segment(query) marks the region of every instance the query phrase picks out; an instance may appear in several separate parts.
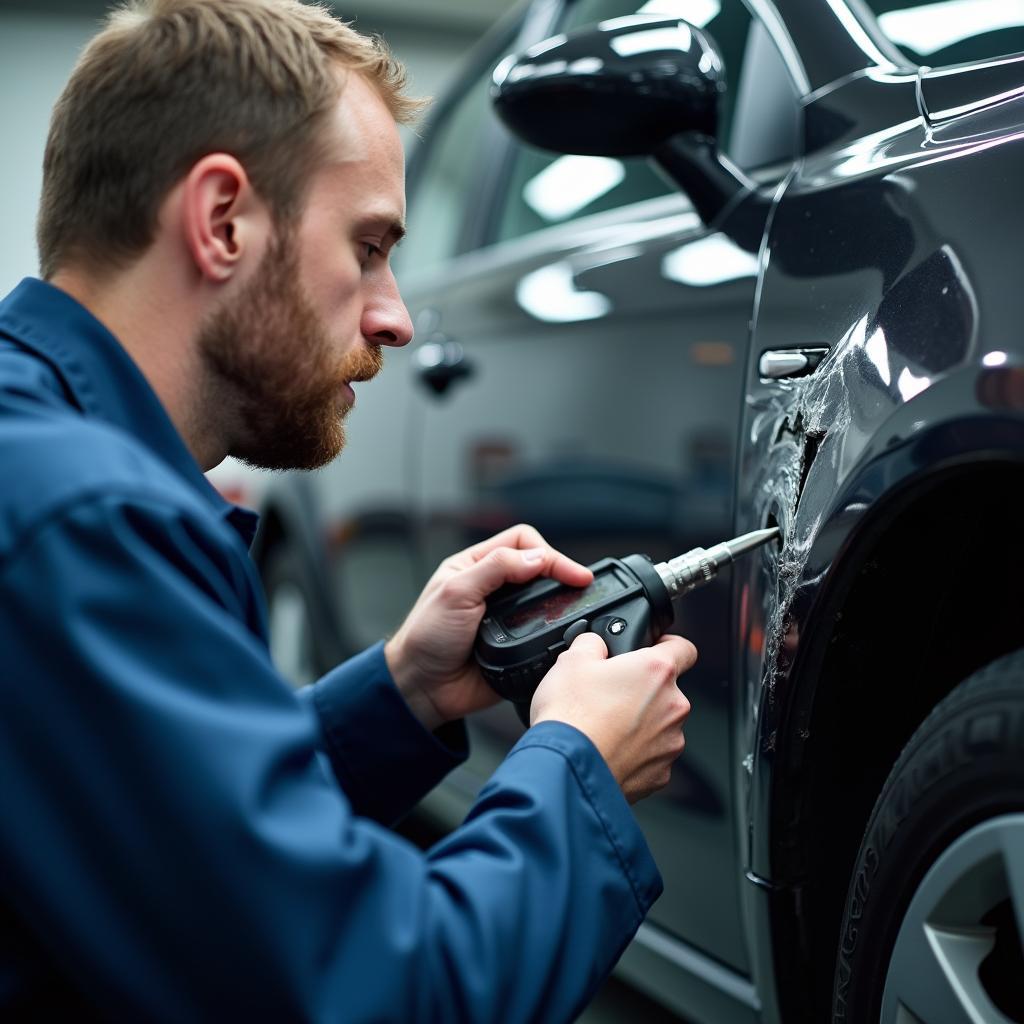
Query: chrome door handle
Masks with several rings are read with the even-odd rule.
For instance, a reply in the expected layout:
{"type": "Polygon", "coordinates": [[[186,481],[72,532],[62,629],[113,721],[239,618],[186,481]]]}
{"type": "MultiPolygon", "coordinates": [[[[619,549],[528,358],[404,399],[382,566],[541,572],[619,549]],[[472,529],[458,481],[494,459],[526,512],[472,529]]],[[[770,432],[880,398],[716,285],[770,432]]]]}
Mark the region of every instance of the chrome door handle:
{"type": "Polygon", "coordinates": [[[759,363],[759,375],[764,380],[779,380],[796,378],[812,374],[828,352],[828,347],[815,348],[783,349],[765,351],[761,356],[759,363]]]}

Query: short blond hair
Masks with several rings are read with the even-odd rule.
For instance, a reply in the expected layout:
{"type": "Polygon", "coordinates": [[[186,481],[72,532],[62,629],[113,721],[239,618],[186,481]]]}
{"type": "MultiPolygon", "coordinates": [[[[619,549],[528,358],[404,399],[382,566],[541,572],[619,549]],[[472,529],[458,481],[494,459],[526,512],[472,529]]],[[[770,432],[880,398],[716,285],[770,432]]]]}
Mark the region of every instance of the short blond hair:
{"type": "Polygon", "coordinates": [[[322,8],[294,0],[134,0],[110,14],[104,28],[85,49],[55,107],[45,153],[43,190],[37,226],[41,273],[45,279],[75,261],[98,269],[119,267],[144,251],[153,241],[160,206],[169,191],[201,157],[212,152],[231,153],[243,164],[255,189],[281,221],[294,216],[302,200],[305,183],[322,158],[323,127],[343,88],[344,72],[361,74],[373,85],[398,123],[410,123],[423,104],[405,95],[406,72],[380,38],[363,36],[322,8]]]}

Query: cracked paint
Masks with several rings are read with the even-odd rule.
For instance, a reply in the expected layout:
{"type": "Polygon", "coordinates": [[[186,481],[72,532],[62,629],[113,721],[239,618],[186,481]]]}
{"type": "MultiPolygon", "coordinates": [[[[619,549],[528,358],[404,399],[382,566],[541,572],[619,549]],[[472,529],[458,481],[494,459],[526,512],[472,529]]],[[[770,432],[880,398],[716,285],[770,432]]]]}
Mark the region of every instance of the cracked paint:
{"type": "Polygon", "coordinates": [[[819,462],[838,472],[843,442],[851,422],[850,397],[847,376],[864,347],[866,317],[857,322],[811,376],[789,382],[770,395],[767,407],[754,417],[750,441],[758,451],[769,446],[769,460],[758,483],[754,498],[755,506],[769,510],[783,532],[783,546],[778,559],[774,593],[770,593],[765,626],[766,644],[764,663],[767,673],[762,682],[768,700],[773,700],[775,684],[791,623],[786,619],[825,511],[824,504],[799,502],[809,477],[819,462]],[[766,447],[766,436],[780,439],[766,447]]]}
{"type": "Polygon", "coordinates": [[[801,588],[816,586],[825,570],[810,578],[806,571],[812,547],[841,487],[885,422],[902,405],[914,399],[961,362],[976,342],[976,299],[954,251],[944,245],[898,278],[876,312],[861,314],[836,341],[813,375],[767,384],[748,400],[749,445],[760,457],[748,494],[760,525],[774,520],[783,532],[783,543],[772,580],[761,593],[765,643],[761,679],[749,689],[749,710],[756,721],[763,699],[773,705],[778,678],[787,670],[800,638],[790,611],[801,588]],[[956,315],[945,317],[946,335],[937,330],[929,333],[930,344],[924,348],[916,334],[917,321],[910,331],[903,326],[906,310],[902,296],[925,293],[937,295],[942,303],[954,301],[956,315]],[[898,318],[886,307],[896,302],[898,318]]]}

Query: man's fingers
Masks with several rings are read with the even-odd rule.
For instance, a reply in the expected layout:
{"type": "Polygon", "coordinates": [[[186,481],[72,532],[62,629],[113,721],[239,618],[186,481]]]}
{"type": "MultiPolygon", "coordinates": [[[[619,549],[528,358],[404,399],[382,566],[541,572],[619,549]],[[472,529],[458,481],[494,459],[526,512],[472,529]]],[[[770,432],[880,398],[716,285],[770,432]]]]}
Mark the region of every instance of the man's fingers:
{"type": "Polygon", "coordinates": [[[693,643],[681,636],[673,634],[666,634],[658,639],[655,646],[670,654],[674,661],[677,669],[677,676],[691,669],[698,659],[698,652],[693,643]]]}
{"type": "Polygon", "coordinates": [[[561,553],[549,548],[549,558],[543,574],[571,586],[588,586],[593,580],[593,573],[589,568],[561,553]]]}
{"type": "Polygon", "coordinates": [[[477,562],[467,566],[448,578],[442,586],[447,595],[449,606],[474,606],[481,603],[492,593],[506,583],[525,583],[544,573],[545,567],[551,563],[548,551],[544,549],[529,549],[525,551],[509,548],[500,548],[493,550],[477,562]]]}
{"type": "Polygon", "coordinates": [[[593,574],[586,568],[545,546],[525,549],[502,547],[493,549],[476,562],[462,567],[445,581],[444,588],[460,604],[477,604],[503,585],[509,583],[524,583],[540,576],[549,576],[567,585],[584,587],[593,581],[593,574]]]}
{"type": "Polygon", "coordinates": [[[527,524],[518,524],[499,533],[466,549],[461,554],[468,556],[475,562],[479,561],[498,548],[514,548],[518,549],[547,548],[548,546],[541,534],[533,527],[527,524]]]}
{"type": "Polygon", "coordinates": [[[593,579],[593,574],[587,567],[552,548],[535,528],[527,524],[518,524],[461,552],[476,564],[496,551],[503,548],[525,551],[542,551],[543,555],[534,566],[534,575],[545,575],[571,586],[587,586],[593,579]]]}

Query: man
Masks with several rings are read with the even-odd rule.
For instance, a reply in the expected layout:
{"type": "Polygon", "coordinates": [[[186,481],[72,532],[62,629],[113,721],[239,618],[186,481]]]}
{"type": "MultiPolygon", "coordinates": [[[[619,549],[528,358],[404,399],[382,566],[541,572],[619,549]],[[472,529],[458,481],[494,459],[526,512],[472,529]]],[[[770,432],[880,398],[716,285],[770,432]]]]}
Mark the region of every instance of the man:
{"type": "Polygon", "coordinates": [[[660,879],[627,804],[664,785],[683,744],[681,726],[690,708],[675,683],[696,652],[679,636],[611,660],[598,636],[582,635],[537,689],[529,729],[488,784],[463,827],[425,854],[384,829],[466,754],[461,717],[496,700],[469,659],[487,593],[544,573],[573,585],[591,576],[523,525],[446,560],[394,637],[340,667],[296,698],[269,663],[258,583],[246,552],[254,522],[218,498],[200,473],[231,453],[263,467],[317,467],[339,452],[353,388],[381,368],[381,347],[407,345],[412,331],[387,260],[402,230],[405,182],[396,122],[413,114],[398,66],[378,45],[297,0],[157,0],[115,15],[85,52],[55,110],[47,147],[38,235],[44,281],[28,279],[0,304],[0,650],[4,651],[0,744],[5,814],[0,832],[0,1017],[163,1020],[571,1020],[604,978],[660,890],[660,879]]]}

